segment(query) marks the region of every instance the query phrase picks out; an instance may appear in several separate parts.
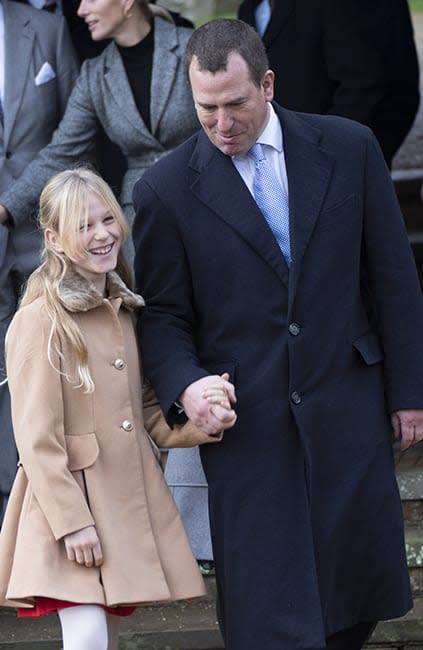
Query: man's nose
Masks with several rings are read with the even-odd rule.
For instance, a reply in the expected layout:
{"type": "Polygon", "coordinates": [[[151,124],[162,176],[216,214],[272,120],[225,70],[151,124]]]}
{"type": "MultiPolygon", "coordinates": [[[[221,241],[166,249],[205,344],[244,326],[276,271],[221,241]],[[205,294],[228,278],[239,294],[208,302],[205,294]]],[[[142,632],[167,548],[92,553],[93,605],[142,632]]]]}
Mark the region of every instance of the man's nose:
{"type": "Polygon", "coordinates": [[[220,132],[228,132],[231,130],[234,121],[230,114],[226,111],[222,111],[218,113],[217,125],[220,132]]]}

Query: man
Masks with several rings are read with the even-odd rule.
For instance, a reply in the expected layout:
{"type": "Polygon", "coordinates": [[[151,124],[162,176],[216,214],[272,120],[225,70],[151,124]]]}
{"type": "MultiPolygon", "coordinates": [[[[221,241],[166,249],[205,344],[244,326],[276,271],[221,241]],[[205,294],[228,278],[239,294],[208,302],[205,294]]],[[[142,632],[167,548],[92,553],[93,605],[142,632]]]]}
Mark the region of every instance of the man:
{"type": "Polygon", "coordinates": [[[351,118],[370,126],[376,135],[388,166],[412,125],[419,105],[419,74],[418,61],[409,9],[407,0],[376,0],[370,3],[364,0],[244,0],[239,7],[239,17],[255,27],[262,37],[267,51],[271,67],[275,73],[275,99],[285,107],[293,110],[324,114],[329,113],[351,118]]]}
{"type": "MultiPolygon", "coordinates": [[[[5,191],[24,170],[37,153],[48,143],[64,112],[67,101],[78,73],[78,66],[64,19],[9,0],[2,0],[0,7],[1,20],[0,51],[0,93],[2,109],[2,118],[0,122],[0,192],[5,191]]],[[[0,524],[7,498],[16,470],[16,454],[11,425],[9,396],[5,378],[4,355],[4,338],[7,327],[15,311],[21,287],[27,276],[39,263],[40,240],[34,215],[29,212],[19,226],[9,222],[8,226],[0,224],[0,384],[0,524]]]]}
{"type": "Polygon", "coordinates": [[[202,130],[148,171],[133,189],[137,214],[134,229],[136,281],[147,302],[139,328],[146,374],[153,383],[169,422],[177,421],[179,401],[188,416],[209,434],[218,429],[202,393],[217,374],[227,371],[236,389],[238,421],[219,445],[200,449],[210,492],[210,512],[218,591],[219,618],[227,650],[297,650],[321,648],[356,650],[360,648],[378,620],[403,615],[411,606],[400,502],[394,474],[390,419],[403,449],[423,438],[423,303],[409,244],[388,171],[370,129],[344,118],[294,113],[272,104],[274,78],[259,36],[250,26],[238,20],[217,20],[196,29],[188,44],[186,59],[195,103],[202,130]]]}

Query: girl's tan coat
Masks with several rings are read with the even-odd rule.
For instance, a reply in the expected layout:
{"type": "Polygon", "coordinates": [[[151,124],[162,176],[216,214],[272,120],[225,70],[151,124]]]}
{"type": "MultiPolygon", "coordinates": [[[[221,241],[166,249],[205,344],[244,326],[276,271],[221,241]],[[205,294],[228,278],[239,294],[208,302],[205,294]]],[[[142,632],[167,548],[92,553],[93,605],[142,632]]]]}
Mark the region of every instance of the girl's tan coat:
{"type": "MultiPolygon", "coordinates": [[[[95,385],[95,393],[87,394],[73,386],[53,368],[47,357],[47,343],[51,325],[41,298],[18,310],[8,332],[7,365],[15,433],[20,459],[18,471],[0,537],[0,605],[29,606],[34,596],[47,596],[76,602],[112,605],[194,597],[204,594],[204,586],[178,513],[152,450],[145,427],[159,446],[188,446],[214,440],[189,423],[182,428],[169,430],[152,392],[141,380],[132,310],[142,304],[142,299],[128,291],[114,273],[108,279],[110,300],[106,300],[90,285],[74,275],[68,277],[60,298],[81,327],[89,352],[89,365],[95,385]],[[87,568],[67,559],[63,539],[65,535],[92,524],[96,526],[104,553],[104,564],[99,568],[87,568]]],[[[60,356],[54,353],[51,360],[64,373],[67,368],[60,356]]],[[[66,359],[67,349],[64,345],[62,351],[66,359]]]]}

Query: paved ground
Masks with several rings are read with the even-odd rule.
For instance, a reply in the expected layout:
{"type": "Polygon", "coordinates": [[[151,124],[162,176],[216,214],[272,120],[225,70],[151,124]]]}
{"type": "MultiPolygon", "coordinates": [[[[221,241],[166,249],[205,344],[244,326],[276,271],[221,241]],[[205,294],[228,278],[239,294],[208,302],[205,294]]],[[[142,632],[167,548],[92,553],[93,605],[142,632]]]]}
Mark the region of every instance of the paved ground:
{"type": "MultiPolygon", "coordinates": [[[[406,169],[418,169],[423,170],[423,99],[421,99],[420,108],[413,126],[409,134],[394,159],[393,166],[393,170],[406,169]]],[[[423,13],[418,13],[413,16],[416,44],[418,49],[420,64],[420,87],[423,98],[423,13]]]]}

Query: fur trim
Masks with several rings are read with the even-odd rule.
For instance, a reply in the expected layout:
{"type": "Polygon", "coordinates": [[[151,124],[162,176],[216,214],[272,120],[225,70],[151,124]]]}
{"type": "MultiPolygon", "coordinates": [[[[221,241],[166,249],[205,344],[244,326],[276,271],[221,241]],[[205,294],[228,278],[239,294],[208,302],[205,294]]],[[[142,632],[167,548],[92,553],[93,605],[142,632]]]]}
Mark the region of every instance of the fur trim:
{"type": "MultiPolygon", "coordinates": [[[[103,297],[94,285],[82,276],[76,270],[71,270],[63,279],[58,288],[58,297],[65,308],[72,312],[84,312],[97,307],[103,303],[103,297]]],[[[109,298],[121,298],[123,306],[129,310],[135,310],[145,305],[144,299],[139,295],[132,292],[124,283],[117,273],[112,272],[107,274],[106,285],[109,298]]]]}

